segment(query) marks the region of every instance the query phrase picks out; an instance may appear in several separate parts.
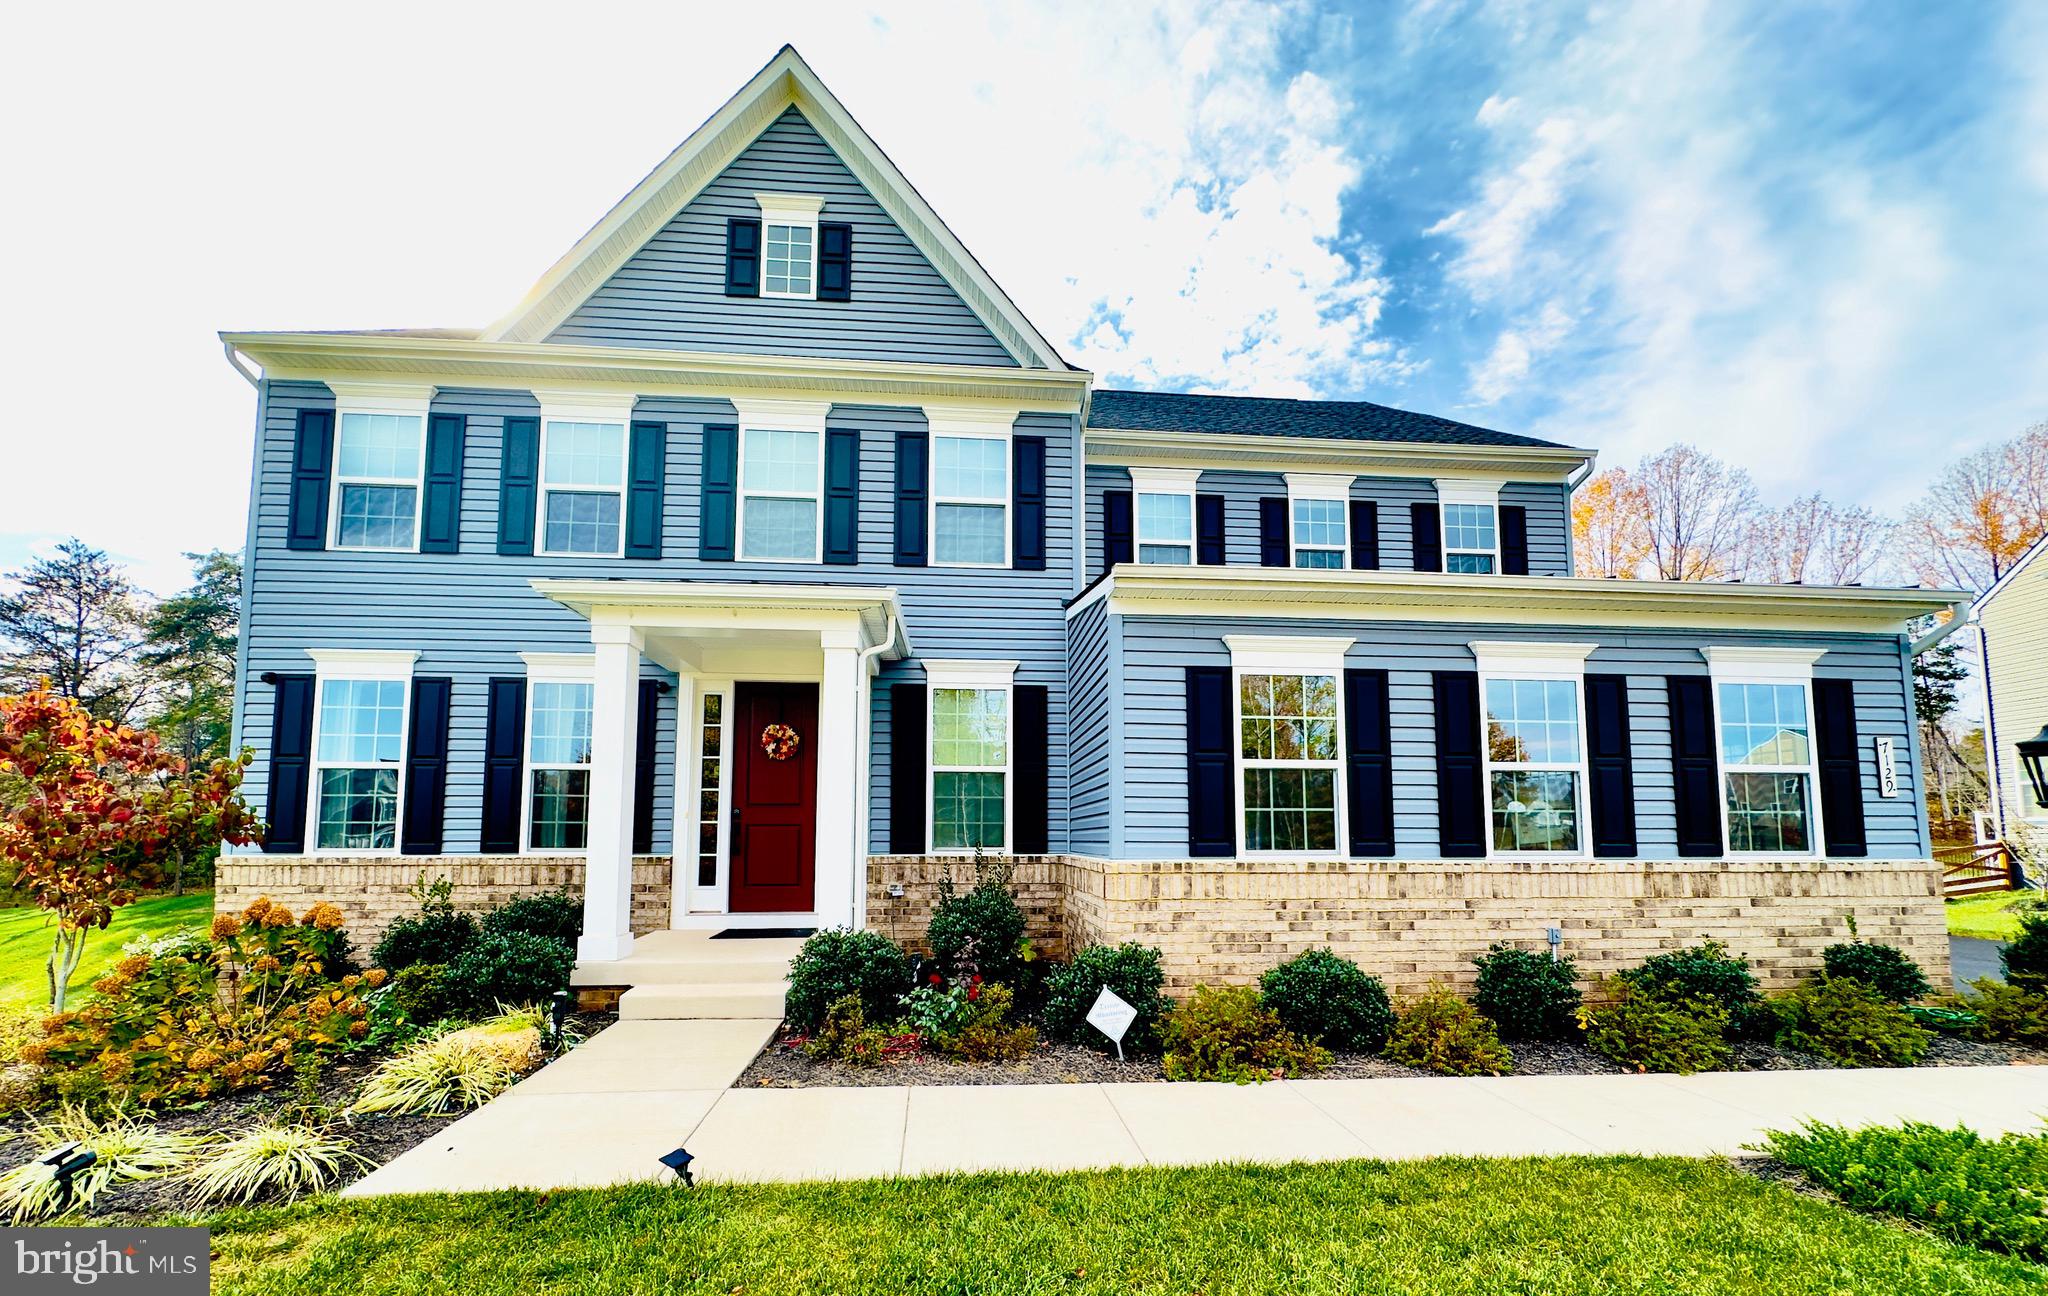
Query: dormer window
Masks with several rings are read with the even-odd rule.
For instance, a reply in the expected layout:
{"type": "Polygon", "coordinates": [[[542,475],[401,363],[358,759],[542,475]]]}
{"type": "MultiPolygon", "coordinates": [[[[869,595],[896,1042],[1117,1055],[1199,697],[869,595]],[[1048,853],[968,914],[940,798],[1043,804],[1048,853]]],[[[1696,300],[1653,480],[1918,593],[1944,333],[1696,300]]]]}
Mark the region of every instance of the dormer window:
{"type": "Polygon", "coordinates": [[[1501,483],[1492,481],[1439,480],[1437,486],[1441,511],[1444,571],[1448,573],[1491,574],[1501,570],[1498,496],[1501,483]]]}
{"type": "Polygon", "coordinates": [[[761,295],[765,297],[811,299],[817,296],[817,261],[819,218],[824,199],[815,196],[786,194],[761,193],[754,195],[761,209],[763,226],[761,295]]]}
{"type": "Polygon", "coordinates": [[[1135,506],[1136,558],[1140,564],[1192,565],[1194,560],[1194,504],[1197,470],[1130,469],[1135,506]]]}
{"type": "Polygon", "coordinates": [[[1343,569],[1347,566],[1349,498],[1352,480],[1350,476],[1290,473],[1285,475],[1288,486],[1293,567],[1316,569],[1343,569]]]}

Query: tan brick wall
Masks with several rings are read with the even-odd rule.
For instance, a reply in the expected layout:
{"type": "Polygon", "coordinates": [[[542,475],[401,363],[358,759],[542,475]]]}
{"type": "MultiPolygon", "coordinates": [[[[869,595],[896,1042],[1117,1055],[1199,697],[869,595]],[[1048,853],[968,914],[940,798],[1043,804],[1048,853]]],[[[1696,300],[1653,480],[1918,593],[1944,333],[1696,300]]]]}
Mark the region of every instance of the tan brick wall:
{"type": "MultiPolygon", "coordinates": [[[[962,892],[974,884],[974,862],[971,856],[870,856],[868,869],[866,925],[919,952],[929,952],[925,942],[927,924],[939,897],[939,883],[949,875],[962,892]],[[901,887],[902,896],[890,896],[891,887],[901,887]]],[[[1010,882],[1027,917],[1029,934],[1040,952],[1050,957],[1064,957],[1066,951],[1064,910],[1071,866],[1064,856],[1011,856],[1013,867],[1010,882]]]]}
{"type": "MultiPolygon", "coordinates": [[[[1328,945],[1402,991],[1418,991],[1433,979],[1469,987],[1473,959],[1497,940],[1543,949],[1546,926],[1562,926],[1564,947],[1590,978],[1621,971],[1658,952],[1716,937],[1752,961],[1767,988],[1783,987],[1818,970],[1822,948],[1847,938],[1850,913],[1864,937],[1899,945],[1941,986],[1949,977],[1946,932],[1936,867],[1925,861],[1715,861],[1548,863],[1469,861],[1109,861],[1080,857],[1044,857],[1017,871],[1035,937],[1059,949],[1132,940],[1160,948],[1176,993],[1202,982],[1247,982],[1277,963],[1310,947],[1328,945]]],[[[909,857],[874,857],[870,862],[870,925],[915,944],[931,911],[924,876],[935,880],[944,863],[909,857]],[[880,899],[891,880],[905,884],[904,900],[880,899]]]]}
{"type": "MultiPolygon", "coordinates": [[[[454,883],[452,899],[459,910],[481,912],[520,896],[564,888],[581,895],[585,862],[577,858],[506,856],[413,856],[396,858],[223,856],[216,869],[216,911],[233,913],[264,894],[299,911],[322,899],[341,907],[356,947],[367,950],[394,919],[417,911],[417,902],[409,892],[423,871],[431,877],[446,876],[454,883]]],[[[672,892],[669,857],[640,856],[634,862],[631,926],[635,934],[668,927],[672,892]]]]}

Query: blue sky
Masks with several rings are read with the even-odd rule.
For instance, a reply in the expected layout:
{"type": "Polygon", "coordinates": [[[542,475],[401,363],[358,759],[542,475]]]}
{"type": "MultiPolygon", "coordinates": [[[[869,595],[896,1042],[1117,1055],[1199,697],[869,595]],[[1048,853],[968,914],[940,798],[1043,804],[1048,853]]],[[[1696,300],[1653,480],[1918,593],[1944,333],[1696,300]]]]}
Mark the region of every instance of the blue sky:
{"type": "Polygon", "coordinates": [[[0,85],[0,113],[37,124],[12,143],[0,235],[23,250],[0,342],[18,370],[5,446],[15,487],[0,515],[0,565],[11,567],[71,530],[116,552],[160,591],[179,583],[182,550],[241,544],[253,394],[221,359],[215,329],[480,324],[498,316],[597,216],[788,39],[793,41],[1041,328],[1106,384],[1372,399],[1597,448],[1611,465],[1684,438],[1745,465],[1773,501],[1810,489],[1892,510],[1944,459],[2048,416],[2048,4],[1559,4],[1432,0],[1390,5],[789,4],[709,18],[696,6],[404,5],[370,0],[339,25],[325,12],[261,5],[30,14],[20,37],[42,54],[0,85]]]}

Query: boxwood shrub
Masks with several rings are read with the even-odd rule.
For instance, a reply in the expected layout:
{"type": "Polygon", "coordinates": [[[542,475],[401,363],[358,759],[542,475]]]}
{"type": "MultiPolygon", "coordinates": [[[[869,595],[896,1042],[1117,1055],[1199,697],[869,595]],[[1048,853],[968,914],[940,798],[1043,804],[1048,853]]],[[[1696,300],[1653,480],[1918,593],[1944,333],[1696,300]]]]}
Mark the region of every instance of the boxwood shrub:
{"type": "Polygon", "coordinates": [[[824,1022],[827,1010],[837,1001],[849,995],[857,997],[865,1020],[874,1024],[894,1021],[899,1013],[897,999],[911,988],[912,961],[902,948],[879,932],[827,928],[808,937],[792,963],[784,1012],[791,1027],[810,1034],[824,1022]]]}
{"type": "Polygon", "coordinates": [[[1093,945],[1080,950],[1070,963],[1055,970],[1048,978],[1043,1016],[1048,1035],[1060,1041],[1084,1044],[1109,1053],[1116,1046],[1085,1020],[1104,986],[1133,1006],[1137,1015],[1122,1041],[1126,1052],[1157,1052],[1159,1023],[1173,1007],[1162,991],[1164,979],[1159,951],[1134,942],[1117,946],[1093,945]]]}
{"type": "Polygon", "coordinates": [[[1846,978],[1863,983],[1893,1003],[1906,1004],[1925,997],[1933,991],[1921,968],[1897,948],[1886,944],[1856,940],[1829,946],[1823,952],[1824,973],[1831,978],[1846,978]]]}
{"type": "Polygon", "coordinates": [[[453,1012],[483,1019],[494,1015],[503,1007],[546,1005],[555,991],[567,989],[575,962],[574,948],[569,942],[517,931],[484,931],[467,950],[457,955],[435,981],[435,988],[453,1012]]]}
{"type": "Polygon", "coordinates": [[[2001,956],[2003,967],[2010,984],[2035,992],[2048,993],[2048,913],[2033,911],[2021,915],[2019,934],[2005,946],[2001,956]]]}
{"type": "Polygon", "coordinates": [[[1308,950],[1264,973],[1260,982],[1260,1000],[1286,1028],[1301,1039],[1348,1052],[1376,1053],[1383,1048],[1394,1024],[1394,1014],[1384,985],[1357,965],[1326,948],[1308,950]]]}
{"type": "Polygon", "coordinates": [[[1502,944],[1493,945],[1486,956],[1474,960],[1478,973],[1473,1005],[1495,1023],[1503,1037],[1537,1040],[1559,1040],[1578,1036],[1577,1014],[1581,1004],[1575,961],[1569,957],[1556,958],[1502,944]]]}
{"type": "Polygon", "coordinates": [[[564,889],[516,898],[484,915],[481,925],[485,931],[517,932],[575,943],[582,930],[583,907],[580,900],[564,889]]]}
{"type": "Polygon", "coordinates": [[[948,972],[957,975],[972,971],[987,980],[1015,988],[1022,978],[1026,917],[1003,876],[988,876],[963,893],[956,893],[949,881],[941,883],[940,896],[928,926],[927,939],[935,957],[948,972]]]}

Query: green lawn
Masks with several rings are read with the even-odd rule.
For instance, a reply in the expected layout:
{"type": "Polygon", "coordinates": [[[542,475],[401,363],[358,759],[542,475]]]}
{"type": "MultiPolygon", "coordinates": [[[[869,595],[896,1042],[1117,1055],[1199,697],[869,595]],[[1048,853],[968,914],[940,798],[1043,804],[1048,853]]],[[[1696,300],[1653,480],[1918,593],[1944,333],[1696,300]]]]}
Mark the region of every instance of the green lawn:
{"type": "Polygon", "coordinates": [[[1703,1161],[1578,1158],[1139,1170],[1057,1175],[992,1175],[790,1186],[665,1187],[316,1202],[212,1217],[215,1292],[251,1296],[437,1293],[728,1293],[1027,1294],[1468,1293],[1940,1293],[2041,1292],[2048,1269],[1953,1245],[1703,1161]]]}
{"type": "MultiPolygon", "coordinates": [[[[87,988],[117,956],[122,944],[144,935],[161,936],[206,925],[212,914],[212,893],[200,892],[178,897],[154,897],[117,909],[111,927],[89,934],[84,956],[70,983],[74,993],[87,988]]],[[[46,962],[54,929],[46,911],[32,907],[0,910],[0,1003],[25,1001],[40,1005],[47,1003],[46,962]]]]}
{"type": "Polygon", "coordinates": [[[2018,918],[2009,911],[2010,904],[2028,893],[2008,891],[1946,902],[1948,931],[1950,935],[2006,941],[2018,935],[2018,918]]]}

